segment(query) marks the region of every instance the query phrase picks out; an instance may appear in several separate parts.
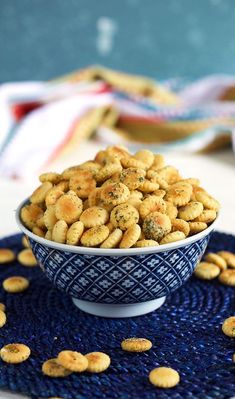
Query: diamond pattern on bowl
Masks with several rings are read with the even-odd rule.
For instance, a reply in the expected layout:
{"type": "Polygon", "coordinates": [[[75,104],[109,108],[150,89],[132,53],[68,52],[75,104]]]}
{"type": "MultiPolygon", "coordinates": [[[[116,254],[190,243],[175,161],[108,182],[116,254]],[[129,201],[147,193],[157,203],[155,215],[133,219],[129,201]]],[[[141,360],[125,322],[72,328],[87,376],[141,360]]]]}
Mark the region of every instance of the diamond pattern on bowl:
{"type": "Polygon", "coordinates": [[[166,295],[180,287],[191,275],[196,265],[200,260],[205,250],[209,240],[209,235],[202,239],[186,246],[167,251],[149,254],[122,256],[109,256],[87,255],[76,253],[65,252],[60,250],[49,248],[31,239],[30,240],[33,251],[42,268],[53,284],[73,297],[84,300],[109,304],[134,303],[147,301],[161,297],[166,295]]]}

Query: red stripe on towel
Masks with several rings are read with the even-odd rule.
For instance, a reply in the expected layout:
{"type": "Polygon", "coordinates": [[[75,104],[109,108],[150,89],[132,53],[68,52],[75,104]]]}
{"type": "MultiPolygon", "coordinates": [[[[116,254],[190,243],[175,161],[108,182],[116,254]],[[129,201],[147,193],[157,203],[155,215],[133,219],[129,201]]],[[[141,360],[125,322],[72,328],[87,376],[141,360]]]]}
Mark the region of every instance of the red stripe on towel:
{"type": "Polygon", "coordinates": [[[14,118],[17,122],[24,118],[26,115],[38,108],[42,106],[44,104],[41,102],[27,102],[25,103],[15,104],[11,106],[11,111],[13,115],[14,118]]]}

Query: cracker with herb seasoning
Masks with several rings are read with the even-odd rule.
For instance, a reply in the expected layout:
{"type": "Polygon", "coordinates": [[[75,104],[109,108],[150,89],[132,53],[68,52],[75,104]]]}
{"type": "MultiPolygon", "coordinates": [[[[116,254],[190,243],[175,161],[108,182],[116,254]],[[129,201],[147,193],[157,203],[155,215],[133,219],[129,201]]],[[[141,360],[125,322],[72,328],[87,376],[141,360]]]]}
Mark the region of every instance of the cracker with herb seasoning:
{"type": "Polygon", "coordinates": [[[109,219],[109,215],[107,210],[101,207],[96,206],[90,207],[89,207],[81,213],[80,220],[82,222],[85,228],[89,228],[97,226],[104,225],[109,219]]]}

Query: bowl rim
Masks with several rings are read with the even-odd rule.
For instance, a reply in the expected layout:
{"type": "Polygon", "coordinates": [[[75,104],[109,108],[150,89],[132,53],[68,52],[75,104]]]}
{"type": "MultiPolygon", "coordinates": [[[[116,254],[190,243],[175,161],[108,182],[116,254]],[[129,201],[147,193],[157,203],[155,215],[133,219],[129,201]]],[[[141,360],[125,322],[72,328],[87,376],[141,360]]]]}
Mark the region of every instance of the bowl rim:
{"type": "Polygon", "coordinates": [[[15,212],[16,221],[18,226],[22,232],[35,241],[47,247],[67,252],[75,253],[83,255],[111,256],[144,255],[163,252],[167,252],[174,249],[181,248],[194,243],[207,236],[211,232],[213,231],[218,220],[219,213],[218,212],[217,217],[211,224],[211,225],[201,232],[194,235],[186,238],[182,240],[171,243],[161,245],[154,247],[148,247],[134,248],[122,249],[118,248],[112,249],[108,249],[93,247],[84,247],[58,243],[44,238],[36,235],[23,225],[21,221],[20,214],[21,208],[29,202],[29,198],[25,200],[23,200],[17,208],[15,212]]]}

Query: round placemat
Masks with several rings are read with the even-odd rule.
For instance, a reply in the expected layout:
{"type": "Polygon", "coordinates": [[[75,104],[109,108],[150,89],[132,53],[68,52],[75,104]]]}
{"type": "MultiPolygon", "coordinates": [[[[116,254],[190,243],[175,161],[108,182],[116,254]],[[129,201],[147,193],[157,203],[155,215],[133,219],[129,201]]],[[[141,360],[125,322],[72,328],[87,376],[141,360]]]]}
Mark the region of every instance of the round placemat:
{"type": "MultiPolygon", "coordinates": [[[[9,294],[0,289],[0,302],[6,303],[7,322],[0,330],[0,346],[15,342],[25,343],[31,348],[32,354],[28,360],[18,365],[10,365],[0,361],[0,387],[23,393],[34,398],[46,398],[57,396],[66,399],[191,399],[228,399],[235,395],[235,365],[232,361],[232,356],[235,351],[233,339],[224,335],[221,330],[221,325],[224,319],[235,314],[234,288],[221,285],[218,281],[203,282],[193,277],[182,287],[167,298],[165,303],[159,310],[144,316],[127,319],[106,319],[85,314],[74,306],[71,299],[53,287],[44,275],[39,267],[27,268],[16,262],[6,265],[0,265],[0,284],[7,277],[14,275],[21,275],[30,279],[30,288],[22,294],[9,294]],[[111,367],[102,374],[73,374],[63,379],[46,377],[41,372],[42,363],[49,358],[56,357],[59,352],[65,349],[77,350],[85,354],[92,351],[103,351],[111,356],[111,367]],[[157,366],[170,366],[179,372],[181,379],[180,385],[170,389],[157,389],[148,382],[148,373],[157,366]],[[122,351],[120,344],[123,338],[134,337],[147,337],[152,341],[153,347],[149,352],[135,354],[122,351]]],[[[225,249],[235,252],[235,236],[215,232],[212,236],[207,250],[214,251],[225,249]]],[[[19,234],[0,240],[0,247],[12,248],[16,253],[22,249],[21,238],[19,234]]]]}

